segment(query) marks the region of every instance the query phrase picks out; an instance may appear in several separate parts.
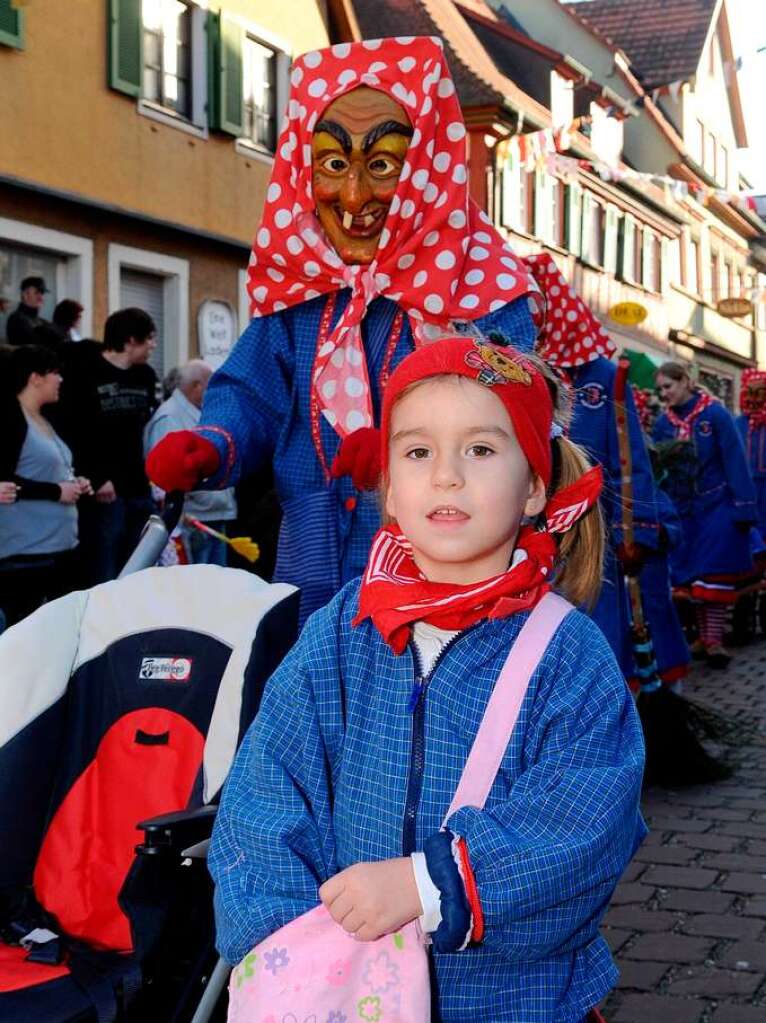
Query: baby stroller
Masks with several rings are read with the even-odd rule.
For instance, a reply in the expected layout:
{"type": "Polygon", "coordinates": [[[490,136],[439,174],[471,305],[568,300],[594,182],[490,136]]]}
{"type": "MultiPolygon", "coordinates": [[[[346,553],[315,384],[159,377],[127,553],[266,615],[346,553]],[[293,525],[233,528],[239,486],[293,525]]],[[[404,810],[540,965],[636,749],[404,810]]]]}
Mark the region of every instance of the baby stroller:
{"type": "MultiPolygon", "coordinates": [[[[0,977],[0,1018],[5,1023],[110,1023],[114,1020],[189,1021],[215,961],[212,889],[204,861],[188,849],[210,836],[217,799],[239,742],[257,710],[264,683],[295,639],[299,596],[292,586],[268,583],[244,571],[197,565],[148,569],[50,603],[0,636],[0,977]]],[[[156,522],[148,531],[152,552],[164,543],[156,522]]]]}

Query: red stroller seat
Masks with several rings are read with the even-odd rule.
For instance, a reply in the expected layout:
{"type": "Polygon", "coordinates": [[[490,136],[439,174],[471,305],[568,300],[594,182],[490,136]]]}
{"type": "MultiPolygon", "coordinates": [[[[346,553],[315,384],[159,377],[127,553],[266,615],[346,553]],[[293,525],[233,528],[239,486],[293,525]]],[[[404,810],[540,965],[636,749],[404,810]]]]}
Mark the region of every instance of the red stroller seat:
{"type": "Polygon", "coordinates": [[[0,637],[0,840],[5,854],[0,865],[0,1014],[3,1023],[115,1019],[130,1003],[142,1005],[142,1018],[181,1019],[164,1002],[161,1017],[146,996],[146,981],[161,986],[152,974],[153,956],[168,974],[166,902],[180,891],[185,923],[178,938],[184,964],[174,972],[187,980],[194,956],[212,948],[208,882],[204,869],[187,871],[178,882],[182,849],[210,833],[215,802],[241,737],[255,714],[265,681],[294,641],[297,625],[297,591],[287,585],[270,585],[245,572],[201,565],[148,570],[48,604],[0,637]],[[138,823],[169,814],[150,830],[156,836],[146,856],[134,862],[135,848],[146,838],[138,823]],[[187,928],[209,931],[192,936],[187,928]]]}

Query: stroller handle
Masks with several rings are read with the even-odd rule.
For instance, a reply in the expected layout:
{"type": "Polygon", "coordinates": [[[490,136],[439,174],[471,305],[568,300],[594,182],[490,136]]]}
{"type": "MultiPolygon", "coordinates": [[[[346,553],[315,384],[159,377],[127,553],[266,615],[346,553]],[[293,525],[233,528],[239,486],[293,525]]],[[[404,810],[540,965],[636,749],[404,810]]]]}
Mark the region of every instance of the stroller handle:
{"type": "Polygon", "coordinates": [[[144,527],[137,545],[118,577],[122,578],[156,564],[172,532],[178,523],[182,514],[185,495],[182,491],[173,491],[166,495],[164,507],[161,514],[152,514],[144,527]]]}

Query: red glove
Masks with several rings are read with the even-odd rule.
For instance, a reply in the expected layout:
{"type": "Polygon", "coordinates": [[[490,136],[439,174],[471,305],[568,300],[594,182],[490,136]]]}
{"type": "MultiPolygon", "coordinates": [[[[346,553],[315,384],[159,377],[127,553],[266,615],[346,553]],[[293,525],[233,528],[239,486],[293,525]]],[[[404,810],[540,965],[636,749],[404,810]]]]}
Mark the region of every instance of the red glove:
{"type": "Polygon", "coordinates": [[[179,490],[184,492],[193,490],[204,479],[215,473],[220,468],[220,458],[214,443],[195,432],[188,429],[168,434],[151,450],[146,460],[146,470],[150,480],[167,492],[179,490]]]}
{"type": "Polygon", "coordinates": [[[381,474],[380,446],[381,442],[380,431],[373,427],[365,427],[355,431],[344,438],[330,468],[331,475],[335,478],[350,474],[354,487],[358,490],[375,490],[379,483],[381,474]]]}

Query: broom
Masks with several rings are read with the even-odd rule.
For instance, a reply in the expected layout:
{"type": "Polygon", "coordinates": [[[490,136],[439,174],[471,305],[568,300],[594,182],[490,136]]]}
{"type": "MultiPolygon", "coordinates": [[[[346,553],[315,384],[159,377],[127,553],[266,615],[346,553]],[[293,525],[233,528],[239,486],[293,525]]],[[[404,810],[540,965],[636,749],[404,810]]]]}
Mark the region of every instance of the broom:
{"type": "MultiPolygon", "coordinates": [[[[645,783],[668,787],[702,784],[724,779],[732,774],[730,767],[706,752],[698,738],[699,731],[710,734],[703,720],[695,721],[690,702],[665,687],[658,673],[652,638],[644,615],[639,581],[636,576],[625,576],[632,618],[631,637],[640,689],[637,701],[646,747],[645,783]]],[[[634,542],[632,463],[625,399],[630,361],[622,357],[618,363],[614,395],[617,431],[621,468],[621,495],[623,543],[629,551],[634,542]]]]}
{"type": "Polygon", "coordinates": [[[184,521],[200,531],[216,538],[227,544],[237,553],[252,563],[258,560],[260,553],[259,546],[249,537],[242,537],[230,538],[223,533],[216,530],[190,515],[184,514],[184,521]]]}

